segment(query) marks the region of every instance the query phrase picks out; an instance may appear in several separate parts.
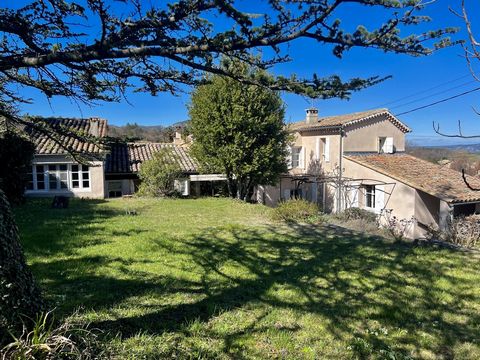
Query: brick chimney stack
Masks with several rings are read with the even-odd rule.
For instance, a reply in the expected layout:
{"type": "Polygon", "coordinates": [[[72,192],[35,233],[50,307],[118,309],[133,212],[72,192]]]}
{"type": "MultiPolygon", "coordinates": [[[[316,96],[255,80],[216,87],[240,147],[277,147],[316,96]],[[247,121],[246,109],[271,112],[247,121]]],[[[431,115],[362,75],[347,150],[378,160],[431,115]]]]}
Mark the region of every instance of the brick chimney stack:
{"type": "Polygon", "coordinates": [[[308,124],[312,124],[318,122],[318,109],[313,107],[309,107],[311,108],[306,109],[306,123],[308,124]]]}

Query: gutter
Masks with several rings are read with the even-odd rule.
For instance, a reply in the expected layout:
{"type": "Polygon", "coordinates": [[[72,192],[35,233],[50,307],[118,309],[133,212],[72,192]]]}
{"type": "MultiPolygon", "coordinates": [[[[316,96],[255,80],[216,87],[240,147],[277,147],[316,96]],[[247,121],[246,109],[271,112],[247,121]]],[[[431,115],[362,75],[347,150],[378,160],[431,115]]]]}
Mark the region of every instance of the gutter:
{"type": "Polygon", "coordinates": [[[306,132],[311,131],[326,130],[330,130],[332,129],[339,130],[343,129],[343,125],[335,125],[331,126],[322,126],[306,128],[290,129],[289,128],[289,132],[301,132],[299,131],[306,132]]]}

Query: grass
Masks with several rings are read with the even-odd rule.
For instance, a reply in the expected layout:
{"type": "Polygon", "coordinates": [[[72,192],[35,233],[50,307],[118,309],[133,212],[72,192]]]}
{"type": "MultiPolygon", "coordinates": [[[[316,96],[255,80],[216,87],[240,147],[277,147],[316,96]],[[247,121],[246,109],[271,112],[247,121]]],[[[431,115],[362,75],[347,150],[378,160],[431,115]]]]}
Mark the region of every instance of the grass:
{"type": "Polygon", "coordinates": [[[406,242],[400,243],[331,225],[274,224],[269,222],[269,208],[223,199],[208,198],[192,200],[119,199],[108,201],[73,201],[68,210],[50,209],[47,200],[33,200],[15,210],[28,260],[49,301],[56,307],[57,317],[69,317],[78,307],[77,320],[104,331],[105,340],[118,358],[245,358],[328,359],[363,358],[396,359],[413,358],[480,359],[480,262],[475,255],[450,250],[415,246],[406,242]],[[135,210],[138,216],[125,215],[126,209],[135,210]]]}

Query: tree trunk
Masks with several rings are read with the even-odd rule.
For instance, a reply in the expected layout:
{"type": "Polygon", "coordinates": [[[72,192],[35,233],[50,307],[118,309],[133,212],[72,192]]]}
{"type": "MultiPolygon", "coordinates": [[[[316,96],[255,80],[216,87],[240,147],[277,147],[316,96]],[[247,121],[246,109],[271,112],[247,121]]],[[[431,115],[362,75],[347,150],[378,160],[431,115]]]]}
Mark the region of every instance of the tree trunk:
{"type": "Polygon", "coordinates": [[[237,180],[237,199],[244,201],[246,201],[247,194],[248,190],[248,185],[247,185],[245,180],[243,179],[239,180],[237,180]]]}
{"type": "Polygon", "coordinates": [[[9,339],[8,330],[13,331],[18,334],[17,330],[21,330],[22,320],[26,322],[29,318],[34,319],[36,314],[43,309],[43,303],[40,291],[29,268],[27,267],[19,239],[18,231],[7,199],[4,193],[0,189],[0,343],[9,339]]]}
{"type": "Polygon", "coordinates": [[[229,195],[230,197],[235,198],[237,194],[237,189],[236,184],[234,180],[231,176],[228,176],[227,179],[227,184],[229,195]]]}

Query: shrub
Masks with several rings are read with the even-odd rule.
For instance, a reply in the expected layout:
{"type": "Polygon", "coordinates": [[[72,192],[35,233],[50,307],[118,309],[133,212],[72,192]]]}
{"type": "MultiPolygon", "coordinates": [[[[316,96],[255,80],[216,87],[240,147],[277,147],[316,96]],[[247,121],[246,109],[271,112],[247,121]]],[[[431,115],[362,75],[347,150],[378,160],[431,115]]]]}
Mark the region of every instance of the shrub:
{"type": "Polygon", "coordinates": [[[381,217],[383,217],[385,221],[381,223],[382,227],[386,229],[395,240],[400,241],[405,239],[406,235],[415,224],[417,220],[413,216],[409,219],[403,218],[401,219],[393,215],[392,214],[392,209],[383,209],[381,213],[381,217]]]}
{"type": "Polygon", "coordinates": [[[32,322],[31,330],[26,330],[30,327],[24,324],[23,330],[19,336],[12,335],[12,341],[0,350],[0,354],[3,359],[47,360],[52,359],[96,359],[107,357],[106,351],[97,338],[96,334],[85,327],[75,326],[71,321],[67,320],[55,326],[51,311],[47,313],[38,315],[36,319],[32,322]]]}
{"type": "Polygon", "coordinates": [[[174,185],[175,179],[181,177],[182,172],[179,164],[178,164],[176,156],[172,149],[164,148],[154,154],[152,159],[144,162],[141,167],[139,174],[139,177],[141,181],[137,195],[144,196],[156,197],[167,196],[174,196],[178,194],[174,185]]]}
{"type": "Polygon", "coordinates": [[[363,220],[368,222],[375,223],[377,220],[377,215],[367,210],[355,207],[351,207],[344,210],[339,216],[341,219],[349,221],[354,220],[363,220]]]}
{"type": "Polygon", "coordinates": [[[480,244],[480,218],[477,214],[465,217],[459,217],[452,219],[448,219],[445,229],[441,230],[434,226],[429,226],[428,231],[427,238],[432,239],[436,239],[448,242],[465,247],[474,247],[480,244]]]}
{"type": "Polygon", "coordinates": [[[317,205],[311,202],[305,200],[299,199],[294,199],[282,202],[273,210],[272,215],[273,219],[278,221],[295,222],[311,222],[318,221],[320,213],[317,205]]]}

